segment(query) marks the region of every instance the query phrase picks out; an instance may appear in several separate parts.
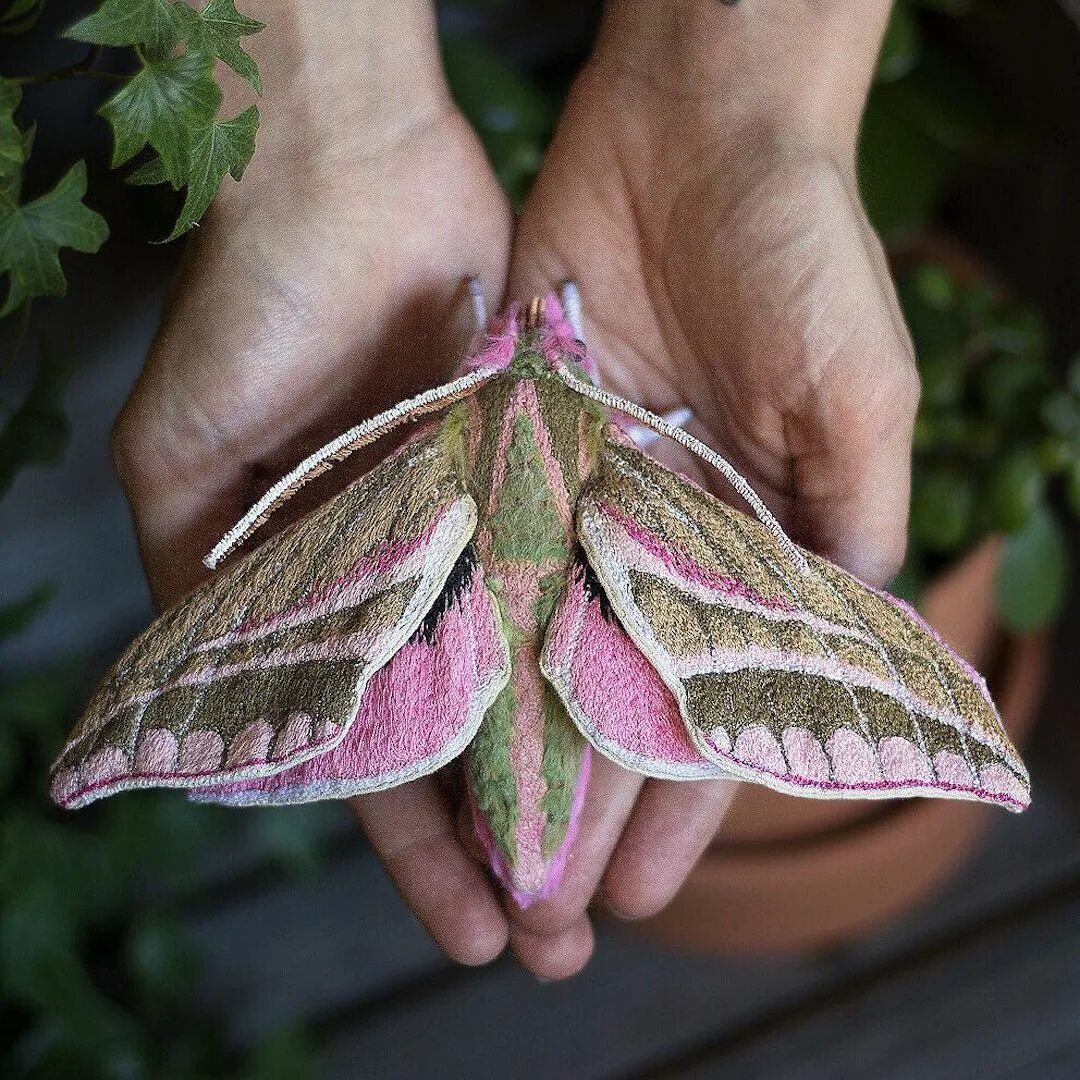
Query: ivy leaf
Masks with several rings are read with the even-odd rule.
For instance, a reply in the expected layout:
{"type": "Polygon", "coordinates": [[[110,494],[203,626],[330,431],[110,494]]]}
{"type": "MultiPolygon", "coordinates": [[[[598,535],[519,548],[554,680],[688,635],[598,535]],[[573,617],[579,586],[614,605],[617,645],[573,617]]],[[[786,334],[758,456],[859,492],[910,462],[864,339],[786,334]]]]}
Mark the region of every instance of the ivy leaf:
{"type": "Polygon", "coordinates": [[[40,357],[34,383],[21,405],[10,414],[0,432],[0,497],[7,492],[20,468],[29,464],[55,464],[60,460],[67,442],[69,427],[62,403],[68,376],[67,366],[50,353],[43,350],[40,357]]]}
{"type": "Polygon", "coordinates": [[[14,113],[20,102],[22,95],[21,88],[11,80],[0,78],[0,177],[8,177],[20,169],[25,159],[25,145],[23,133],[15,122],[14,113]]]}
{"type": "Polygon", "coordinates": [[[30,202],[18,203],[17,183],[0,190],[0,273],[9,273],[8,295],[0,311],[1,319],[33,297],[47,295],[64,295],[67,283],[59,262],[59,249],[69,248],[85,253],[96,253],[109,234],[105,219],[81,202],[86,191],[86,164],[81,160],[73,166],[50,192],[30,202]]]}
{"type": "Polygon", "coordinates": [[[7,34],[18,34],[27,30],[37,21],[43,7],[43,0],[10,0],[0,17],[0,33],[7,34]]]}
{"type": "Polygon", "coordinates": [[[148,61],[126,85],[103,104],[99,111],[111,124],[114,132],[113,167],[121,166],[149,144],[159,154],[167,179],[177,188],[187,181],[194,140],[213,119],[223,95],[211,75],[211,60],[199,53],[189,52],[182,55],[148,61]]]}
{"type": "Polygon", "coordinates": [[[192,148],[190,173],[186,179],[187,193],[177,221],[168,240],[177,238],[197,223],[215,195],[226,173],[239,182],[254,152],[255,138],[259,123],[258,108],[253,106],[231,120],[212,123],[197,137],[192,148]]]}
{"type": "Polygon", "coordinates": [[[164,165],[160,157],[155,155],[144,162],[130,172],[125,178],[126,183],[137,186],[147,186],[170,182],[164,165]]]}
{"type": "Polygon", "coordinates": [[[1068,556],[1062,531],[1052,512],[1044,506],[1030,518],[1022,530],[1007,535],[995,583],[998,608],[1004,624],[1014,632],[1027,632],[1046,624],[1058,613],[1066,592],[1068,556]]]}
{"type": "Polygon", "coordinates": [[[262,90],[261,78],[254,60],[240,47],[239,38],[257,33],[264,28],[264,24],[241,15],[236,9],[234,0],[210,0],[201,10],[197,11],[185,4],[177,4],[173,9],[178,24],[190,48],[221,60],[252,85],[257,92],[262,90]]]}
{"type": "Polygon", "coordinates": [[[153,56],[160,59],[166,58],[170,48],[177,41],[178,33],[176,7],[171,0],[105,0],[97,11],[81,19],[65,31],[64,36],[87,43],[111,46],[141,45],[146,47],[153,56]]]}

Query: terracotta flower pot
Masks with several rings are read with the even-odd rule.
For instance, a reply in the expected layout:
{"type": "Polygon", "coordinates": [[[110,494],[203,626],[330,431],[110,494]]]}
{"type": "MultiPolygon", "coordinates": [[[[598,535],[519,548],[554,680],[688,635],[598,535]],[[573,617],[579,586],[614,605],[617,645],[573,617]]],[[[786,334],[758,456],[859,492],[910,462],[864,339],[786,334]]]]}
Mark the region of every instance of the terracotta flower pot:
{"type": "MultiPolygon", "coordinates": [[[[890,801],[797,799],[754,785],[743,785],[715,842],[671,905],[660,915],[637,925],[650,935],[679,946],[708,951],[753,952],[802,950],[835,944],[858,935],[904,911],[946,881],[977,840],[996,809],[970,803],[928,799],[890,801]]],[[[922,607],[929,622],[987,677],[1013,740],[1021,744],[1035,716],[1045,680],[1046,637],[1004,638],[994,618],[993,579],[1000,556],[1000,542],[990,539],[975,549],[928,589],[922,607]]]]}

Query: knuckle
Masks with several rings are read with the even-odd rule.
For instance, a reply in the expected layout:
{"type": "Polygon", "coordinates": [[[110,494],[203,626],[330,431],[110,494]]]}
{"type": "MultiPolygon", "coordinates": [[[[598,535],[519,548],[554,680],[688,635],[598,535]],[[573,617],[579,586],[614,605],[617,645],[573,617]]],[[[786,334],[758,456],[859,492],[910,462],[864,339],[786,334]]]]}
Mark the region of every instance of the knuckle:
{"type": "Polygon", "coordinates": [[[113,425],[109,442],[111,458],[114,470],[125,489],[129,491],[135,481],[143,456],[145,444],[145,427],[140,418],[137,402],[131,397],[121,410],[113,425]]]}

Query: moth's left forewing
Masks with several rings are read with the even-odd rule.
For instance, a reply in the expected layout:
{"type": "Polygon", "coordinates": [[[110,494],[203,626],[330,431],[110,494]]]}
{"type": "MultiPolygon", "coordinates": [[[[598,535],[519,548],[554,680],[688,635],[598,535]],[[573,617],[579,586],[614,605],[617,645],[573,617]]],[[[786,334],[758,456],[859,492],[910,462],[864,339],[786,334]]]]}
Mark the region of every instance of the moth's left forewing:
{"type": "Polygon", "coordinates": [[[53,767],[52,797],[70,808],[127,788],[158,786],[195,787],[269,776],[336,746],[354,724],[358,702],[372,676],[404,646],[431,609],[476,528],[476,507],[436,425],[367,475],[203,585],[163,615],[134,642],[107,675],[53,767]]]}
{"type": "Polygon", "coordinates": [[[937,795],[993,802],[1018,811],[1030,801],[1027,772],[1006,734],[982,679],[909,609],[821,559],[808,555],[809,572],[795,565],[780,541],[760,523],[686,482],[633,448],[609,444],[602,454],[594,480],[578,505],[580,542],[620,622],[677,699],[689,734],[702,756],[734,774],[786,792],[821,797],[870,797],[937,795]]]}

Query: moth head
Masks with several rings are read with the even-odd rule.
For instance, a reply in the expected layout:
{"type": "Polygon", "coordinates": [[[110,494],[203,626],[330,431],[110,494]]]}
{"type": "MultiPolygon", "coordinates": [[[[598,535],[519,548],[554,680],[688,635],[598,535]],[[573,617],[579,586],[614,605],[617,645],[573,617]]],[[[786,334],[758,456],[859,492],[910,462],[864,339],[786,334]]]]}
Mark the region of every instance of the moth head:
{"type": "Polygon", "coordinates": [[[556,294],[550,293],[543,297],[536,296],[517,309],[518,334],[510,367],[512,372],[520,377],[533,378],[545,375],[554,375],[558,367],[570,367],[591,381],[595,381],[595,366],[556,294]]]}

